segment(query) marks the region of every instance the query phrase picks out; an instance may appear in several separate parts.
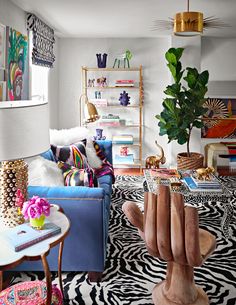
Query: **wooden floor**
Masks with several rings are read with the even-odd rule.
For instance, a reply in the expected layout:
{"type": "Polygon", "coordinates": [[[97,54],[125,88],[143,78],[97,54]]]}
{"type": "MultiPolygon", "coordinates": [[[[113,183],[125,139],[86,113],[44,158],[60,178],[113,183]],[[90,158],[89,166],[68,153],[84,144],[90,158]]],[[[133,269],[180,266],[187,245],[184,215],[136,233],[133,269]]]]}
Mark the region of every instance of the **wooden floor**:
{"type": "Polygon", "coordinates": [[[139,168],[125,168],[123,169],[114,169],[115,175],[124,175],[137,176],[141,176],[143,175],[142,171],[141,173],[139,168]]]}
{"type": "MultiPolygon", "coordinates": [[[[115,175],[124,175],[139,176],[141,175],[142,177],[143,173],[139,171],[141,170],[138,168],[126,168],[122,169],[115,169],[115,175]]],[[[229,168],[227,167],[218,167],[218,171],[219,175],[224,176],[236,176],[236,170],[229,170],[229,168]]]]}

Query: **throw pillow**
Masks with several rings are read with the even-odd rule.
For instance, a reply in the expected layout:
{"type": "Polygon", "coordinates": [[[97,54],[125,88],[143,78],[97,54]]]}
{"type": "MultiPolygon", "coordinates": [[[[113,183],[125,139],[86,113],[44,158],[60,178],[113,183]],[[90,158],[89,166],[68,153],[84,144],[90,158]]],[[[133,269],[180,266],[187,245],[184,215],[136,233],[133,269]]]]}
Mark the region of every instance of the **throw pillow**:
{"type": "Polygon", "coordinates": [[[54,155],[57,162],[60,161],[65,162],[72,166],[76,167],[80,169],[82,168],[86,168],[88,165],[85,147],[86,143],[86,140],[84,140],[78,143],[66,146],[59,146],[51,145],[51,149],[54,155]]]}
{"type": "Polygon", "coordinates": [[[103,151],[99,145],[95,140],[93,143],[96,151],[97,156],[99,157],[102,162],[102,166],[100,168],[96,168],[94,171],[97,178],[101,177],[102,176],[110,174],[112,177],[113,183],[115,182],[115,178],[114,171],[112,164],[108,161],[103,151]]]}
{"type": "Polygon", "coordinates": [[[29,185],[34,186],[64,186],[64,181],[63,176],[61,172],[58,168],[56,163],[43,158],[43,157],[39,156],[31,160],[27,160],[28,166],[28,172],[29,176],[28,181],[29,181],[29,185]]]}
{"type": "Polygon", "coordinates": [[[97,168],[101,167],[102,163],[102,162],[98,156],[97,158],[96,152],[93,145],[92,136],[92,132],[90,135],[90,131],[87,128],[83,127],[73,127],[75,128],[57,130],[55,129],[51,129],[50,132],[50,144],[56,146],[62,146],[74,144],[84,139],[87,139],[86,149],[86,153],[89,165],[93,168],[97,168]]]}
{"type": "Polygon", "coordinates": [[[84,139],[90,138],[89,137],[89,131],[87,128],[83,127],[73,127],[75,128],[57,130],[55,129],[50,129],[50,144],[57,146],[59,145],[63,146],[64,145],[70,145],[74,143],[76,143],[84,139]]]}
{"type": "Polygon", "coordinates": [[[75,167],[69,165],[69,164],[59,161],[58,166],[62,171],[64,178],[64,182],[65,186],[79,186],[96,187],[97,185],[97,180],[92,169],[88,167],[83,169],[79,169],[75,167]]]}

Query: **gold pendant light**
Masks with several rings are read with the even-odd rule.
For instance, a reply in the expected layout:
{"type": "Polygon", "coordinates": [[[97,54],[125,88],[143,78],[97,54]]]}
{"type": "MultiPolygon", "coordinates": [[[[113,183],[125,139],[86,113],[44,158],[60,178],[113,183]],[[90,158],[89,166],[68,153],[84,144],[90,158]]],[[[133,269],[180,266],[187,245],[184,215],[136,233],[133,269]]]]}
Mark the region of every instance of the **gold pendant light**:
{"type": "Polygon", "coordinates": [[[189,11],[189,0],[187,0],[187,11],[176,13],[174,18],[169,18],[169,20],[156,20],[153,29],[154,31],[159,30],[168,30],[173,29],[175,35],[188,37],[191,36],[202,35],[203,31],[209,28],[223,28],[229,26],[218,18],[212,16],[204,18],[203,13],[199,12],[189,11]]]}

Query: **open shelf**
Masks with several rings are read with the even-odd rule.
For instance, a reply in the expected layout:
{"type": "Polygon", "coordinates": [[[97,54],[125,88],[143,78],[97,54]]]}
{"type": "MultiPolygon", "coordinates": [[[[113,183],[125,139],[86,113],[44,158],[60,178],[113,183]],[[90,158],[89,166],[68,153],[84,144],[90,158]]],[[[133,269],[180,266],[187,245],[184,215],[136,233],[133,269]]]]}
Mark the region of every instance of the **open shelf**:
{"type": "Polygon", "coordinates": [[[124,143],[125,144],[116,143],[112,142],[113,145],[120,146],[136,147],[140,147],[142,145],[139,143],[130,144],[126,144],[124,143]]]}
{"type": "Polygon", "coordinates": [[[114,161],[113,165],[117,165],[117,166],[121,165],[122,167],[122,165],[127,166],[137,166],[141,167],[142,165],[142,164],[141,160],[137,159],[136,160],[135,158],[134,163],[124,163],[126,162],[122,163],[115,163],[114,161]]]}
{"type": "Polygon", "coordinates": [[[104,109],[109,107],[114,108],[119,108],[123,109],[130,108],[140,108],[143,106],[137,105],[130,105],[126,106],[118,105],[106,105],[108,106],[98,107],[100,110],[100,108],[104,109]]]}
{"type": "Polygon", "coordinates": [[[83,67],[84,70],[89,71],[106,71],[113,72],[111,71],[118,72],[123,71],[127,72],[129,71],[131,72],[134,71],[132,72],[136,71],[136,72],[140,71],[140,68],[139,67],[129,68],[110,68],[112,67],[108,68],[91,68],[83,67]]]}
{"type": "Polygon", "coordinates": [[[108,86],[102,87],[98,86],[88,87],[87,85],[86,89],[95,89],[101,91],[105,89],[139,89],[139,87],[135,86],[108,86]]]}

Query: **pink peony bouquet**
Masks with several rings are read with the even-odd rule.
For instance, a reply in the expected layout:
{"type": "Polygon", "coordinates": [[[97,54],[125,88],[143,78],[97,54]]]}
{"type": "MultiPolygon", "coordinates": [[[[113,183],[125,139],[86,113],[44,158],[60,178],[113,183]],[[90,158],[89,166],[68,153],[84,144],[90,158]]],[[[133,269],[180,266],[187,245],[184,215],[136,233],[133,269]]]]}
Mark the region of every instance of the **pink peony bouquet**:
{"type": "Polygon", "coordinates": [[[50,204],[45,198],[41,198],[38,196],[33,196],[31,199],[23,203],[22,213],[25,219],[34,218],[38,218],[42,215],[49,216],[50,214],[50,204]]]}

